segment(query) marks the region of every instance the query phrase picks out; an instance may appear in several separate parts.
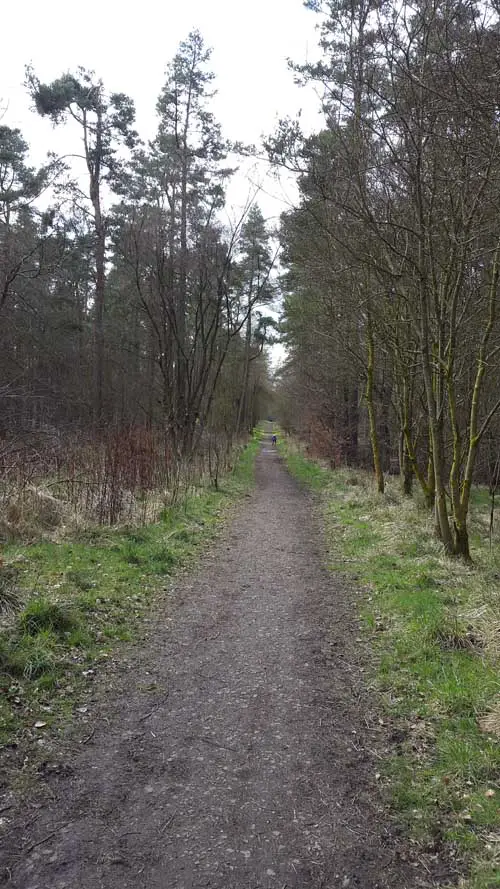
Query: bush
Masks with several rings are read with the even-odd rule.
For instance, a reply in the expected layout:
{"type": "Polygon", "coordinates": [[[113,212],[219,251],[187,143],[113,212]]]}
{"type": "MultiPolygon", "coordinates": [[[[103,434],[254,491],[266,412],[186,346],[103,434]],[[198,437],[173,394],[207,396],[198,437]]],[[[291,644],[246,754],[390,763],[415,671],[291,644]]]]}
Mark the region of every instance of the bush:
{"type": "Polygon", "coordinates": [[[175,556],[167,547],[161,546],[151,552],[151,562],[155,573],[168,574],[172,569],[176,562],[175,556]]]}
{"type": "Polygon", "coordinates": [[[92,577],[88,572],[79,570],[71,570],[73,569],[65,571],[65,577],[68,582],[73,584],[78,589],[84,592],[89,591],[94,588],[96,584],[92,577]]]}
{"type": "Polygon", "coordinates": [[[31,600],[20,615],[18,620],[20,629],[23,634],[33,637],[45,630],[52,632],[59,636],[70,632],[76,628],[79,622],[77,616],[67,607],[56,603],[52,603],[40,596],[31,600]]]}
{"type": "Polygon", "coordinates": [[[57,639],[52,631],[44,630],[35,636],[25,635],[19,639],[7,643],[3,640],[0,644],[0,669],[4,672],[13,676],[33,679],[52,672],[56,665],[55,648],[57,644],[57,639]]]}

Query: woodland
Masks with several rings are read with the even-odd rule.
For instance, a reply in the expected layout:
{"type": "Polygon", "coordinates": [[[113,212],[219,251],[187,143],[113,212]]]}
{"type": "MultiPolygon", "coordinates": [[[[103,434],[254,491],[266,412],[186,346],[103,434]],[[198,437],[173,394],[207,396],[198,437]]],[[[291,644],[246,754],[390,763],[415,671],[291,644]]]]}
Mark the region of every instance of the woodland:
{"type": "Polygon", "coordinates": [[[318,20],[319,50],[314,63],[290,63],[298,83],[314,84],[323,112],[321,131],[304,135],[298,120],[283,119],[264,145],[268,163],[297,177],[297,205],[283,213],[279,232],[271,230],[255,203],[231,226],[227,222],[225,189],[234,171],[234,157],[253,149],[228,143],[210,109],[214,86],[209,50],[198,32],[191,32],[170,63],[157,102],[157,135],[146,145],[134,128],[134,105],[125,94],[110,94],[95,74],[81,68],[46,85],[32,68],[26,70],[27,101],[54,124],[54,150],[41,170],[30,167],[29,148],[21,132],[0,122],[0,462],[3,534],[10,534],[20,507],[12,491],[36,489],[41,477],[56,497],[76,503],[103,523],[121,521],[159,490],[174,499],[179,488],[207,474],[214,480],[261,416],[276,412],[283,431],[296,433],[332,465],[373,466],[377,490],[383,494],[387,473],[398,474],[406,496],[420,496],[435,515],[435,531],[448,554],[470,559],[468,520],[472,484],[481,481],[495,491],[500,477],[500,323],[498,312],[500,257],[500,4],[493,2],[394,2],[306,0],[318,20]],[[71,129],[85,177],[75,179],[68,160],[56,153],[59,127],[71,129]],[[286,345],[286,360],[272,379],[265,351],[276,336],[286,345]],[[283,311],[278,332],[268,310],[279,302],[283,311]]]}
{"type": "Polygon", "coordinates": [[[156,105],[158,124],[156,137],[146,145],[134,129],[135,111],[131,99],[122,94],[109,94],[95,74],[82,68],[45,85],[31,68],[26,69],[26,86],[35,112],[52,120],[55,150],[60,126],[72,131],[75,143],[74,165],[53,153],[42,170],[29,167],[29,147],[19,131],[0,125],[0,294],[2,349],[0,377],[0,463],[3,485],[5,530],[17,522],[19,503],[12,490],[34,491],[41,476],[53,486],[50,495],[71,502],[103,524],[147,514],[148,493],[161,491],[163,502],[174,502],[180,490],[208,473],[216,485],[220,469],[232,460],[233,447],[257,421],[268,374],[263,349],[270,320],[263,312],[275,296],[276,285],[271,279],[276,251],[258,205],[249,206],[231,228],[222,221],[226,185],[233,172],[226,159],[231,148],[209,108],[214,76],[209,69],[210,52],[198,31],[190,33],[171,62],[156,105]],[[74,178],[76,160],[85,174],[74,178]]]}
{"type": "Polygon", "coordinates": [[[435,514],[435,530],[447,553],[470,560],[468,519],[472,481],[482,481],[495,491],[499,475],[500,335],[498,300],[500,245],[499,189],[500,181],[499,107],[500,91],[499,4],[470,2],[342,3],[311,0],[306,4],[319,15],[322,57],[314,64],[294,66],[297,79],[315,84],[322,99],[325,125],[321,131],[304,139],[296,121],[284,120],[268,145],[271,159],[298,172],[300,192],[299,205],[282,217],[284,260],[284,327],[291,357],[281,376],[284,425],[297,426],[314,439],[334,466],[343,462],[373,464],[378,490],[383,493],[387,472],[398,474],[408,497],[416,487],[435,514]]]}

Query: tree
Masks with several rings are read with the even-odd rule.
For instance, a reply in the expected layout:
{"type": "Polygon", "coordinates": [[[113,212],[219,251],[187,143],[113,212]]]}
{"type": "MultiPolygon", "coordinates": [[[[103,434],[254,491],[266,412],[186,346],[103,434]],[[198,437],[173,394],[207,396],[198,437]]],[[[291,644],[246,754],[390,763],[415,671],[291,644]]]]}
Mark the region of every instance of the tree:
{"type": "Polygon", "coordinates": [[[119,179],[123,165],[119,152],[119,146],[124,145],[130,149],[134,146],[137,135],[132,127],[136,115],[132,100],[122,93],[106,94],[101,80],[96,80],[93,73],[79,67],[76,75],[67,73],[49,84],[41,83],[31,68],[27,68],[27,83],[37,111],[40,115],[49,117],[55,125],[72,120],[80,126],[83,143],[83,155],[89,179],[88,195],[92,208],[95,239],[94,255],[95,267],[94,324],[95,350],[94,421],[97,426],[101,426],[103,421],[104,343],[104,317],[105,309],[107,220],[103,205],[102,187],[104,182],[113,187],[119,179]]]}
{"type": "MultiPolygon", "coordinates": [[[[161,379],[161,399],[166,430],[170,445],[181,458],[193,452],[203,434],[224,363],[232,341],[244,326],[249,312],[247,292],[243,297],[241,279],[235,257],[239,249],[241,224],[231,231],[220,222],[219,213],[224,201],[224,185],[231,172],[224,165],[228,147],[209,108],[213,75],[206,69],[211,55],[198,32],[193,32],[181,45],[167,72],[167,79],[158,101],[159,125],[157,135],[148,150],[137,152],[128,177],[127,190],[115,214],[115,247],[134,284],[143,322],[149,331],[148,351],[161,379]]],[[[254,305],[256,276],[249,302],[254,305]]]]}
{"type": "Polygon", "coordinates": [[[175,402],[171,419],[180,441],[191,439],[195,420],[190,402],[189,363],[190,346],[188,331],[188,317],[194,302],[190,306],[189,277],[189,249],[196,232],[202,236],[203,229],[210,225],[223,200],[223,184],[229,172],[221,167],[221,162],[227,154],[227,144],[222,140],[220,126],[208,108],[208,104],[213,95],[211,88],[215,75],[207,69],[211,54],[198,31],[192,31],[182,43],[167,72],[167,79],[157,103],[159,122],[158,134],[153,146],[153,155],[167,162],[169,169],[168,196],[170,216],[170,244],[171,260],[175,259],[173,274],[175,289],[171,299],[172,329],[175,346],[175,402]]]}
{"type": "Polygon", "coordinates": [[[7,300],[17,277],[38,275],[42,258],[43,248],[53,219],[52,210],[37,215],[33,208],[33,204],[47,186],[51,178],[57,171],[58,165],[51,163],[37,171],[27,165],[26,161],[28,146],[19,131],[0,124],[0,313],[6,306],[7,300]],[[23,244],[20,234],[21,229],[20,220],[28,215],[32,217],[39,216],[41,224],[40,237],[23,244]]]}
{"type": "Polygon", "coordinates": [[[241,384],[236,425],[236,432],[240,432],[243,426],[251,428],[252,416],[249,410],[249,391],[250,365],[262,352],[266,339],[267,328],[272,326],[272,320],[257,313],[258,308],[269,305],[276,296],[276,287],[271,278],[277,255],[277,251],[272,254],[270,246],[270,236],[266,228],[265,220],[259,207],[254,204],[242,226],[239,246],[242,256],[235,273],[239,276],[237,285],[243,295],[243,312],[246,319],[245,326],[245,347],[242,365],[241,384]]]}
{"type": "MultiPolygon", "coordinates": [[[[375,469],[380,483],[381,458],[377,461],[379,431],[397,420],[401,468],[408,478],[409,465],[420,480],[428,501],[435,503],[436,529],[447,552],[469,559],[467,512],[478,447],[500,405],[487,381],[493,379],[498,362],[500,332],[497,318],[499,234],[497,213],[500,160],[497,133],[498,84],[490,73],[499,65],[493,50],[498,41],[499,19],[492,4],[423,2],[407,5],[310,0],[309,7],[322,13],[322,61],[300,68],[301,75],[322,85],[326,132],[303,143],[300,155],[306,166],[301,182],[302,212],[310,215],[312,229],[322,226],[329,248],[322,263],[323,279],[314,275],[321,293],[332,277],[343,292],[339,320],[347,313],[367,341],[366,392],[375,469]],[[427,427],[418,446],[416,409],[425,413],[427,427]],[[427,478],[421,468],[422,448],[427,441],[430,461],[427,478]],[[378,391],[383,423],[375,417],[373,397],[378,391]],[[395,393],[394,413],[390,419],[388,393],[395,393]],[[383,365],[388,364],[392,379],[384,380],[383,365]]],[[[272,147],[297,154],[293,131],[282,128],[272,147]]],[[[301,261],[294,246],[293,269],[301,261]]]]}

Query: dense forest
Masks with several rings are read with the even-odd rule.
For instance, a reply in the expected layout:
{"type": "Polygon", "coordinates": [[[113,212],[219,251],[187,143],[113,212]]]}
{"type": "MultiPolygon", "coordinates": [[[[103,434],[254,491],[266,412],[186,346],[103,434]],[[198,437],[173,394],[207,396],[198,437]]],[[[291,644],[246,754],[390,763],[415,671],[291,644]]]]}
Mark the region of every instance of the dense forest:
{"type": "Polygon", "coordinates": [[[209,70],[210,51],[196,30],[182,43],[170,65],[156,105],[158,126],[155,138],[146,145],[134,129],[135,109],[125,94],[109,94],[96,75],[81,68],[46,85],[27,67],[27,90],[35,112],[53,121],[54,152],[41,170],[29,166],[29,147],[19,130],[0,125],[0,302],[2,341],[0,364],[0,466],[5,484],[2,491],[8,506],[11,486],[27,485],[41,473],[51,477],[60,496],[78,499],[103,522],[123,517],[128,494],[164,488],[167,496],[175,497],[179,485],[209,472],[216,483],[219,469],[231,460],[233,444],[257,423],[269,377],[263,350],[271,319],[264,310],[276,295],[272,277],[276,251],[258,205],[249,206],[233,226],[224,223],[225,187],[233,172],[227,158],[232,148],[210,110],[214,75],[209,70]],[[57,156],[58,127],[65,125],[75,138],[72,159],[57,156]]]}
{"type": "Polygon", "coordinates": [[[46,85],[27,68],[27,101],[54,124],[54,150],[43,169],[33,169],[22,132],[0,124],[0,464],[7,503],[11,482],[27,484],[42,469],[66,496],[81,496],[103,522],[121,517],[130,491],[166,488],[173,496],[181,478],[206,471],[216,478],[237,443],[269,407],[270,376],[265,346],[275,334],[268,310],[282,294],[281,334],[288,355],[274,382],[282,427],[310,440],[317,453],[336,464],[374,465],[377,488],[383,493],[386,473],[399,473],[406,495],[419,488],[436,517],[436,531],[448,553],[470,558],[467,521],[472,481],[499,482],[500,326],[497,309],[500,262],[500,52],[498,3],[306,0],[318,20],[319,52],[316,62],[292,65],[297,81],[314,85],[322,103],[324,125],[319,133],[302,134],[299,120],[283,120],[265,144],[269,163],[297,176],[298,205],[281,216],[280,251],[259,207],[253,204],[229,227],[224,207],[235,154],[209,108],[214,91],[209,50],[198,32],[191,33],[170,64],[157,101],[157,134],[147,145],[134,128],[134,105],[125,94],[109,94],[96,75],[81,68],[46,85]],[[58,126],[75,134],[73,163],[57,155],[58,126]]]}
{"type": "Polygon", "coordinates": [[[323,101],[324,128],[304,139],[296,121],[284,120],[268,146],[272,160],[297,172],[300,185],[300,204],[283,217],[282,240],[286,265],[284,326],[290,357],[282,374],[283,422],[311,438],[321,452],[335,463],[346,462],[373,464],[379,491],[383,492],[386,472],[398,473],[408,496],[417,484],[430,507],[435,509],[437,533],[448,553],[470,558],[467,521],[472,480],[479,479],[496,487],[499,472],[500,338],[498,299],[500,248],[500,145],[499,140],[500,62],[499,3],[470,2],[342,2],[310,0],[305,4],[318,14],[321,32],[321,57],[316,63],[295,66],[297,79],[314,84],[323,101]]]}

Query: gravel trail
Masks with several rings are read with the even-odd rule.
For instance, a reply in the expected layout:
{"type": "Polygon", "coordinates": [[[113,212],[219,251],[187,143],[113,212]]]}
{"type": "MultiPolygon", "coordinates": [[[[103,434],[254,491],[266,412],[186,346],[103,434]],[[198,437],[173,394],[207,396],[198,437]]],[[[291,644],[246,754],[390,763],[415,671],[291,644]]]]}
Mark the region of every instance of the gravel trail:
{"type": "Polygon", "coordinates": [[[267,889],[348,889],[410,889],[432,885],[429,874],[412,860],[383,810],[375,775],[386,741],[364,686],[353,594],[344,579],[328,572],[309,496],[290,478],[271,444],[265,444],[257,461],[257,488],[238,510],[222,538],[202,560],[196,572],[177,581],[165,615],[154,618],[148,639],[111,695],[101,697],[92,737],[74,748],[65,766],[46,778],[52,794],[40,810],[21,813],[0,854],[0,876],[11,889],[267,889]]]}

